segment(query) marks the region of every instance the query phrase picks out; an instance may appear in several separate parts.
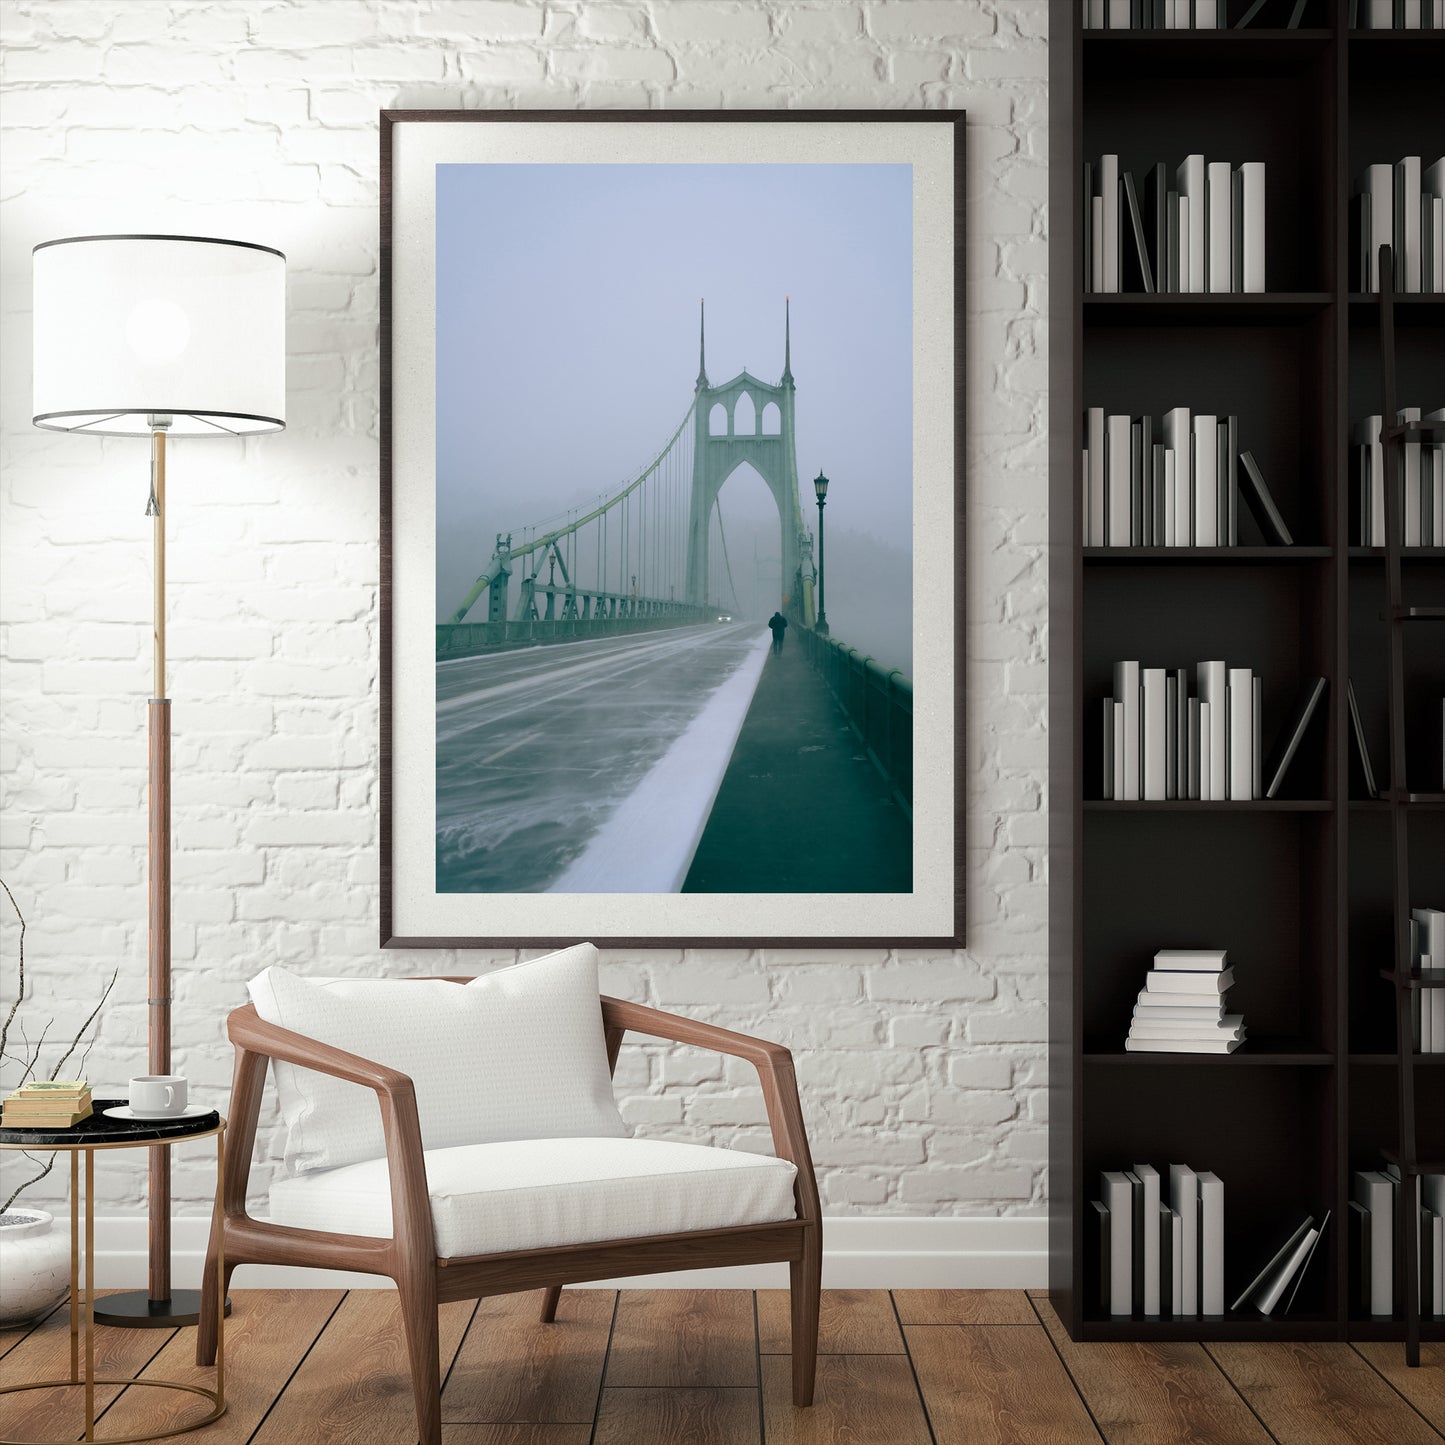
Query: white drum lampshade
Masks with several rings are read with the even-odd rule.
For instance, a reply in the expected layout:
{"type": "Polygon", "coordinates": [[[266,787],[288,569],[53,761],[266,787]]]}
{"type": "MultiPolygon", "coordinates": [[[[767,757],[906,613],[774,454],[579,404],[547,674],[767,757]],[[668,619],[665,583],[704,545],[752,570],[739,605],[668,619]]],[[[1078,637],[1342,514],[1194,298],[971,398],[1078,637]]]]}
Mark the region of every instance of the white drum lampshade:
{"type": "Polygon", "coordinates": [[[285,257],[280,251],[252,243],[200,237],[153,235],[79,236],[43,243],[33,250],[33,422],[41,428],[113,436],[151,435],[157,417],[167,417],[171,437],[247,435],[281,430],[285,423],[285,257]]]}

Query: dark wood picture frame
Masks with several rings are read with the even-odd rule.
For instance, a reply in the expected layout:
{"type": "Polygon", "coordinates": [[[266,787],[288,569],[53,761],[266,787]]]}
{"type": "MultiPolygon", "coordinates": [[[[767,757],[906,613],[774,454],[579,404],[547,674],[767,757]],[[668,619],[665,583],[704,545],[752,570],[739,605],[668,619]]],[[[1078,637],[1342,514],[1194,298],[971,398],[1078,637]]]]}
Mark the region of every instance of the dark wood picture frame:
{"type": "MultiPolygon", "coordinates": [[[[921,111],[468,111],[392,110],[380,114],[380,381],[380,806],[381,947],[386,948],[562,947],[584,937],[602,946],[621,948],[731,947],[962,947],[965,922],[963,787],[965,775],[963,688],[965,659],[964,475],[965,461],[964,112],[947,110],[921,111]],[[947,644],[953,679],[949,732],[939,764],[949,769],[953,803],[946,825],[948,860],[932,876],[940,898],[947,890],[948,910],[936,905],[928,929],[902,929],[880,936],[856,927],[846,934],[790,933],[742,927],[736,935],[647,932],[645,928],[529,930],[499,928],[496,937],[446,926],[398,929],[396,731],[398,622],[396,584],[398,545],[394,524],[397,489],[397,413],[395,406],[397,311],[398,128],[443,125],[499,126],[510,122],[545,126],[597,122],[647,125],[742,123],[788,126],[822,122],[861,126],[929,125],[946,128],[951,154],[951,194],[947,202],[952,239],[951,276],[953,299],[948,357],[952,367],[951,490],[953,604],[947,644]]],[[[914,317],[928,302],[915,283],[914,317]]],[[[915,265],[917,253],[918,208],[915,200],[915,265]]],[[[929,787],[925,776],[915,794],[929,787]]],[[[942,226],[942,214],[929,218],[942,226]]]]}

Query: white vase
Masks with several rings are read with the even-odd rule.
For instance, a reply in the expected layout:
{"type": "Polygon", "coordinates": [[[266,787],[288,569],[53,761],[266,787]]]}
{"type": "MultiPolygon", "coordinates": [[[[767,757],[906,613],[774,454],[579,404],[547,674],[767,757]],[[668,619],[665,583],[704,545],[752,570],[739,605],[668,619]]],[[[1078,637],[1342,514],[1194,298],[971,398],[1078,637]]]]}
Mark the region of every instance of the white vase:
{"type": "Polygon", "coordinates": [[[28,1321],[47,1310],[69,1291],[69,1239],[66,1230],[55,1227],[53,1216],[46,1211],[14,1206],[0,1218],[0,1326],[11,1326],[28,1321]]]}

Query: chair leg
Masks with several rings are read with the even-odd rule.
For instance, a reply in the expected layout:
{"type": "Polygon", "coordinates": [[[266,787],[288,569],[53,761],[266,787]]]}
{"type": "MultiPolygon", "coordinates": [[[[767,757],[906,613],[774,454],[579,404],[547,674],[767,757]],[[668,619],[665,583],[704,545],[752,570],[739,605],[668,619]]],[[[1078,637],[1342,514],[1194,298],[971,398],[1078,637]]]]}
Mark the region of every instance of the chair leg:
{"type": "Polygon", "coordinates": [[[562,1289],[562,1285],[545,1287],[540,1317],[541,1323],[554,1323],[562,1289]]]}
{"type": "Polygon", "coordinates": [[[419,1439],[422,1445],[442,1445],[440,1395],[438,1304],[434,1268],[429,1261],[426,1267],[406,1272],[396,1279],[406,1337],[414,1397],[419,1439]]]}
{"type": "MultiPolygon", "coordinates": [[[[211,1366],[215,1364],[218,1340],[216,1255],[218,1244],[216,1232],[217,1225],[213,1224],[203,1274],[196,1340],[196,1362],[198,1366],[211,1366]]],[[[224,1293],[228,1293],[236,1264],[228,1258],[224,1266],[224,1293]]]]}
{"type": "Polygon", "coordinates": [[[793,1392],[794,1405],[801,1408],[810,1407],[813,1402],[818,1340],[821,1275],[821,1231],[816,1225],[805,1232],[803,1259],[790,1263],[790,1286],[793,1392]]]}

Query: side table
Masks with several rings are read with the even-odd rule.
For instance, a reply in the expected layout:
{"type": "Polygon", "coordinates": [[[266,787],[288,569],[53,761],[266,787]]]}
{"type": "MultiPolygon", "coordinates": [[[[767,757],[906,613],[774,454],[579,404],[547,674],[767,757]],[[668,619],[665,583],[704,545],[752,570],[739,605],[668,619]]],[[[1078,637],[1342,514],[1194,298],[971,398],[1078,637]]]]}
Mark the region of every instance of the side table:
{"type": "MultiPolygon", "coordinates": [[[[95,1099],[91,1117],[70,1128],[57,1130],[0,1128],[0,1150],[50,1150],[69,1153],[71,1169],[70,1209],[71,1261],[69,1314],[71,1378],[0,1387],[0,1395],[36,1389],[84,1385],[85,1395],[85,1440],[124,1445],[181,1434],[213,1422],[226,1412],[224,1388],[224,1260],[218,1250],[218,1322],[215,1389],[186,1383],[151,1379],[96,1378],[94,1371],[94,1156],[97,1151],[165,1145],[214,1136],[217,1150],[215,1198],[218,1205],[223,1193],[225,1120],[214,1110],[176,1118],[142,1121],[111,1117],[104,1111],[125,1105],[125,1099],[95,1099]],[[200,1396],[212,1405],[210,1412],[192,1422],[143,1435],[96,1437],[94,1387],[98,1384],[177,1390],[200,1396]],[[82,1157],[84,1170],[84,1273],[80,1237],[80,1180],[82,1157]]],[[[6,1441],[0,1445],[60,1445],[56,1442],[6,1441]]]]}

